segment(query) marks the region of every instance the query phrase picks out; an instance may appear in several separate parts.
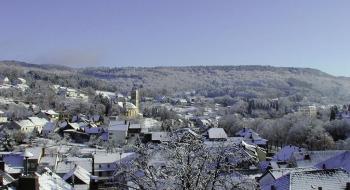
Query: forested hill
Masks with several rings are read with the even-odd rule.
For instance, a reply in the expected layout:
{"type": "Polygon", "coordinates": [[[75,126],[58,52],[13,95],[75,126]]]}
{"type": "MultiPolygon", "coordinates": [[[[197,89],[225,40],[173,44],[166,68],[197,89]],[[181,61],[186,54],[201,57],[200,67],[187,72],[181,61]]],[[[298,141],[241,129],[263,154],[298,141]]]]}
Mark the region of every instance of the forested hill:
{"type": "Polygon", "coordinates": [[[346,102],[350,100],[350,79],[345,77],[336,77],[315,69],[305,68],[288,68],[265,66],[204,66],[182,67],[155,67],[149,68],[139,67],[109,68],[105,67],[91,68],[71,68],[63,66],[51,65],[38,65],[12,61],[2,61],[0,63],[2,76],[7,73],[3,71],[12,65],[16,65],[12,69],[20,70],[20,73],[25,73],[25,77],[34,78],[40,80],[46,80],[52,83],[57,83],[78,88],[92,87],[95,89],[127,92],[135,85],[142,87],[144,93],[148,95],[172,94],[179,92],[194,90],[203,95],[210,97],[215,97],[227,95],[233,97],[258,98],[294,97],[297,99],[306,99],[311,102],[346,102]]]}

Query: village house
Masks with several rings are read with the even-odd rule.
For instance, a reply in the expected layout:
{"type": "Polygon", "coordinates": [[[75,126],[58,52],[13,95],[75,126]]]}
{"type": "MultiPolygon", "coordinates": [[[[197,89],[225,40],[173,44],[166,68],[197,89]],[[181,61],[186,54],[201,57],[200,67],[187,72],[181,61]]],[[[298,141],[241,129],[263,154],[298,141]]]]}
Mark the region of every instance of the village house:
{"type": "Polygon", "coordinates": [[[226,133],[223,128],[211,128],[207,131],[208,135],[208,139],[212,141],[226,141],[228,137],[226,133]]]}
{"type": "Polygon", "coordinates": [[[91,173],[82,167],[78,165],[75,165],[74,168],[67,173],[62,177],[67,183],[72,184],[72,185],[74,188],[75,189],[86,189],[86,190],[90,189],[90,185],[91,177],[92,177],[91,173]]]}
{"type": "Polygon", "coordinates": [[[150,133],[145,133],[144,136],[144,142],[151,142],[156,143],[169,142],[171,139],[168,133],[169,132],[148,132],[150,133]]]}
{"type": "Polygon", "coordinates": [[[113,141],[118,144],[122,145],[126,143],[127,142],[128,130],[128,124],[122,123],[124,124],[120,124],[120,121],[110,121],[110,124],[108,130],[108,137],[109,141],[113,141]]]}
{"type": "Polygon", "coordinates": [[[271,186],[274,184],[276,180],[292,172],[305,171],[309,171],[316,170],[316,168],[280,168],[278,169],[271,169],[265,172],[264,173],[263,175],[258,178],[258,182],[261,188],[262,189],[266,189],[271,190],[271,186]]]}
{"type": "Polygon", "coordinates": [[[317,107],[313,105],[311,106],[304,106],[300,107],[298,111],[304,115],[310,117],[316,117],[317,113],[317,107]]]}
{"type": "Polygon", "coordinates": [[[115,172],[117,163],[121,158],[121,154],[123,153],[113,153],[95,152],[97,153],[93,154],[94,170],[92,173],[93,175],[101,177],[108,177],[112,176],[113,172],[115,172]]]}
{"type": "Polygon", "coordinates": [[[300,189],[307,190],[311,190],[315,189],[320,190],[332,190],[337,189],[341,190],[342,189],[346,190],[350,188],[350,174],[345,171],[341,169],[325,169],[327,170],[322,170],[300,171],[292,172],[281,177],[276,180],[273,184],[269,186],[265,186],[262,190],[302,190],[300,189]]]}
{"type": "Polygon", "coordinates": [[[30,121],[29,119],[24,119],[26,120],[22,120],[11,122],[11,124],[9,126],[10,129],[18,129],[22,132],[25,133],[29,134],[27,133],[31,133],[33,132],[35,128],[35,124],[30,121]]]}
{"type": "Polygon", "coordinates": [[[48,168],[44,168],[42,172],[38,173],[36,173],[36,176],[38,176],[38,183],[39,187],[37,187],[41,190],[50,190],[54,189],[67,190],[73,190],[74,188],[68,183],[59,176],[52,171],[52,170],[48,168]]]}
{"type": "Polygon", "coordinates": [[[256,145],[258,146],[266,149],[268,145],[268,140],[264,139],[257,133],[251,129],[249,128],[243,128],[235,134],[235,135],[239,137],[243,137],[245,142],[252,145],[256,145]]]}
{"type": "Polygon", "coordinates": [[[28,117],[29,120],[33,123],[35,128],[38,130],[39,134],[41,133],[42,129],[48,121],[44,118],[34,117],[28,117]]]}
{"type": "Polygon", "coordinates": [[[41,110],[39,114],[36,115],[39,117],[44,118],[50,121],[57,121],[59,118],[59,113],[56,112],[50,109],[51,110],[41,110]]]}

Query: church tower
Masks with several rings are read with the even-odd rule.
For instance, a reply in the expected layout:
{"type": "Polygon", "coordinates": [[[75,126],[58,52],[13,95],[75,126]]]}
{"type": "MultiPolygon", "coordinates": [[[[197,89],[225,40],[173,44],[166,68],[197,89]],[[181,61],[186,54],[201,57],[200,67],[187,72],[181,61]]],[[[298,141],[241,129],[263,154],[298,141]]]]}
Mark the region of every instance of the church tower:
{"type": "Polygon", "coordinates": [[[136,106],[137,110],[138,113],[140,110],[140,94],[138,89],[134,88],[131,93],[131,102],[136,106]]]}

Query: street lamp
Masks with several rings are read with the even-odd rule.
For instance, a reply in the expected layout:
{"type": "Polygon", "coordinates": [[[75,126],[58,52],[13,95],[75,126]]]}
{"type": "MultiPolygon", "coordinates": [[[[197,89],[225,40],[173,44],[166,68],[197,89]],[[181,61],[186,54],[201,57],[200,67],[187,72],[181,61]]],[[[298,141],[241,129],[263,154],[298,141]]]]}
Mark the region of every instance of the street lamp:
{"type": "Polygon", "coordinates": [[[26,161],[25,170],[25,174],[27,177],[28,173],[28,159],[31,157],[33,157],[33,154],[27,150],[25,150],[25,153],[24,151],[23,155],[26,161]]]}

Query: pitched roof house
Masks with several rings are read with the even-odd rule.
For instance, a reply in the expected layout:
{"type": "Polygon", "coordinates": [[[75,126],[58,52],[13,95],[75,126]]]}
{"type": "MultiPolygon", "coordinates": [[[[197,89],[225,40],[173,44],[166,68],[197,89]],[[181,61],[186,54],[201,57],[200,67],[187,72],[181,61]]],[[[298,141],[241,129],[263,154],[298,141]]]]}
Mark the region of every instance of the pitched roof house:
{"type": "Polygon", "coordinates": [[[249,144],[258,145],[258,146],[266,148],[268,142],[269,141],[261,137],[260,136],[260,135],[253,130],[249,128],[243,128],[234,135],[241,137],[244,137],[244,141],[249,144]]]}
{"type": "Polygon", "coordinates": [[[323,190],[348,189],[350,186],[350,174],[343,170],[339,169],[331,169],[327,170],[316,170],[306,171],[292,172],[277,179],[274,184],[269,187],[267,186],[261,189],[266,190],[272,190],[270,189],[279,190],[315,190],[315,189],[319,190],[323,190]]]}
{"type": "Polygon", "coordinates": [[[208,136],[209,140],[227,140],[227,136],[228,137],[226,133],[223,128],[210,128],[208,131],[208,136]]]}

